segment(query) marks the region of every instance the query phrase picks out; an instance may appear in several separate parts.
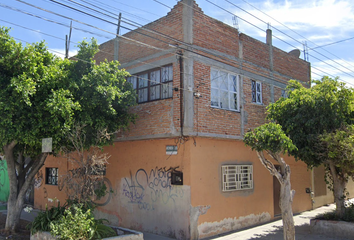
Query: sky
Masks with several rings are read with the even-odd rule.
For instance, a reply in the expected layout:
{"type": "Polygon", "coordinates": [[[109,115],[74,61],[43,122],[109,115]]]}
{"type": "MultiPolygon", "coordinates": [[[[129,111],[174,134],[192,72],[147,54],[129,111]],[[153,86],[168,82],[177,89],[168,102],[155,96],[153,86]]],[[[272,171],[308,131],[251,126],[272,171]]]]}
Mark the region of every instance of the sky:
{"type": "MultiPolygon", "coordinates": [[[[354,88],[354,0],[348,0],[201,0],[196,0],[197,4],[201,7],[205,14],[237,28],[243,33],[264,42],[266,38],[266,30],[269,26],[273,32],[273,45],[288,52],[296,48],[301,50],[300,58],[307,59],[311,64],[312,79],[319,79],[325,75],[332,77],[337,77],[354,88]],[[304,48],[308,50],[304,57],[304,48]]],[[[115,37],[119,12],[121,12],[124,21],[121,25],[121,35],[134,28],[136,28],[137,24],[144,25],[166,15],[178,0],[42,0],[0,0],[0,25],[12,28],[10,34],[18,41],[29,43],[45,40],[49,49],[62,58],[65,47],[65,36],[69,34],[70,19],[74,19],[70,47],[70,57],[77,52],[77,44],[85,38],[95,37],[100,44],[115,37]],[[82,6],[93,8],[92,4],[99,7],[98,11],[106,13],[105,15],[92,11],[82,6]],[[67,7],[60,4],[67,5],[90,14],[90,16],[67,7]],[[129,21],[135,21],[133,25],[126,24],[129,21]]]]}

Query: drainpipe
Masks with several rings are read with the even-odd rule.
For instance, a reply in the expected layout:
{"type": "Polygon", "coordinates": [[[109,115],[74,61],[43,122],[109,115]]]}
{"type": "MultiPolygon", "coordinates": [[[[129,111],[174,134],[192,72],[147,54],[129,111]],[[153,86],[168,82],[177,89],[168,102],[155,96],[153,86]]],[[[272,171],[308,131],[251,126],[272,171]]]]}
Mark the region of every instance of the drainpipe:
{"type": "Polygon", "coordinates": [[[183,84],[184,80],[183,67],[183,55],[182,50],[180,50],[176,53],[179,55],[180,75],[180,124],[181,134],[182,138],[184,136],[183,131],[184,122],[183,115],[184,108],[183,105],[183,84]]]}

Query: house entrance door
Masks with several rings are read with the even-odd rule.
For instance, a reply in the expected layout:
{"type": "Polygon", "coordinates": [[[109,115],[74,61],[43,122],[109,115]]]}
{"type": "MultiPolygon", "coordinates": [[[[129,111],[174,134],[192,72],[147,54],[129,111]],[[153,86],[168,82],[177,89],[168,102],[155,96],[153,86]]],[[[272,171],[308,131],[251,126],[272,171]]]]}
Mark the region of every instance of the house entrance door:
{"type": "Polygon", "coordinates": [[[280,215],[281,214],[281,210],[279,205],[280,197],[280,184],[278,180],[274,175],[273,177],[273,191],[274,207],[274,216],[280,215]]]}

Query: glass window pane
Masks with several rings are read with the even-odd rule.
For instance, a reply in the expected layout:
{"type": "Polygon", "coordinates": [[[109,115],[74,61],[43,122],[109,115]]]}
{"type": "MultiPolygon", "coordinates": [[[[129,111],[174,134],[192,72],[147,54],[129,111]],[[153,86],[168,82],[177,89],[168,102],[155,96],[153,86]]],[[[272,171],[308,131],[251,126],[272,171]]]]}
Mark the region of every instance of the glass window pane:
{"type": "Polygon", "coordinates": [[[157,71],[152,71],[150,74],[150,85],[155,85],[160,83],[160,70],[155,70],[157,71]]]}
{"type": "Polygon", "coordinates": [[[161,68],[162,76],[162,82],[172,81],[173,79],[173,67],[171,64],[170,66],[164,67],[161,68]]]}
{"type": "Polygon", "coordinates": [[[255,81],[252,80],[251,84],[252,86],[251,85],[252,91],[255,91],[256,89],[255,83],[256,85],[255,81]]]}
{"type": "Polygon", "coordinates": [[[157,86],[150,87],[150,98],[151,102],[153,100],[160,99],[160,85],[155,85],[157,86]]]}
{"type": "Polygon", "coordinates": [[[143,75],[139,75],[139,88],[146,87],[148,86],[148,74],[141,74],[143,75]]]}
{"type": "Polygon", "coordinates": [[[144,89],[140,89],[138,93],[138,101],[139,103],[144,102],[146,102],[148,99],[148,89],[146,88],[144,89]]]}
{"type": "Polygon", "coordinates": [[[236,92],[237,92],[237,76],[233,75],[230,75],[229,78],[229,91],[236,92]]]}
{"type": "Polygon", "coordinates": [[[170,83],[162,84],[162,99],[171,98],[172,96],[172,82],[168,82],[170,83]]]}
{"type": "Polygon", "coordinates": [[[230,109],[237,110],[238,110],[237,94],[238,93],[232,93],[231,91],[230,96],[230,109]]]}
{"type": "Polygon", "coordinates": [[[228,74],[225,72],[221,72],[220,70],[220,82],[219,80],[220,85],[220,89],[224,90],[228,90],[228,74]]]}
{"type": "Polygon", "coordinates": [[[257,87],[257,92],[261,92],[261,83],[258,82],[256,83],[257,87]]]}
{"type": "Polygon", "coordinates": [[[227,91],[220,91],[220,108],[227,109],[229,109],[229,98],[228,94],[229,95],[227,91]]]}
{"type": "Polygon", "coordinates": [[[219,80],[220,82],[219,76],[219,72],[216,70],[211,70],[211,87],[215,88],[219,88],[219,80]]]}
{"type": "Polygon", "coordinates": [[[218,97],[219,92],[218,89],[211,89],[211,106],[214,106],[219,107],[219,95],[218,97]]]}
{"type": "Polygon", "coordinates": [[[127,78],[127,82],[131,83],[134,89],[136,89],[137,83],[137,77],[136,76],[132,76],[127,78]]]}

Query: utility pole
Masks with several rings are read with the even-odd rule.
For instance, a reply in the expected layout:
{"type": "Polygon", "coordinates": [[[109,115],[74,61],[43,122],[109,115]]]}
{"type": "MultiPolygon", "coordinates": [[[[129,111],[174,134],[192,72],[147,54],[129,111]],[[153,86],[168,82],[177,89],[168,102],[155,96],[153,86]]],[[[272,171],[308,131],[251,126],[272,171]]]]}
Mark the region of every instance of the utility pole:
{"type": "Polygon", "coordinates": [[[308,50],[307,42],[305,41],[304,40],[303,45],[304,50],[303,51],[304,55],[304,59],[305,61],[309,61],[308,50]]]}
{"type": "Polygon", "coordinates": [[[65,58],[69,58],[69,51],[71,38],[72,28],[72,21],[71,21],[70,25],[69,38],[67,34],[66,36],[65,49],[65,58]]]}
{"type": "Polygon", "coordinates": [[[114,60],[117,60],[118,62],[119,46],[119,37],[120,31],[121,19],[121,15],[123,14],[119,13],[118,21],[118,25],[117,30],[116,37],[114,41],[114,60]]]}

